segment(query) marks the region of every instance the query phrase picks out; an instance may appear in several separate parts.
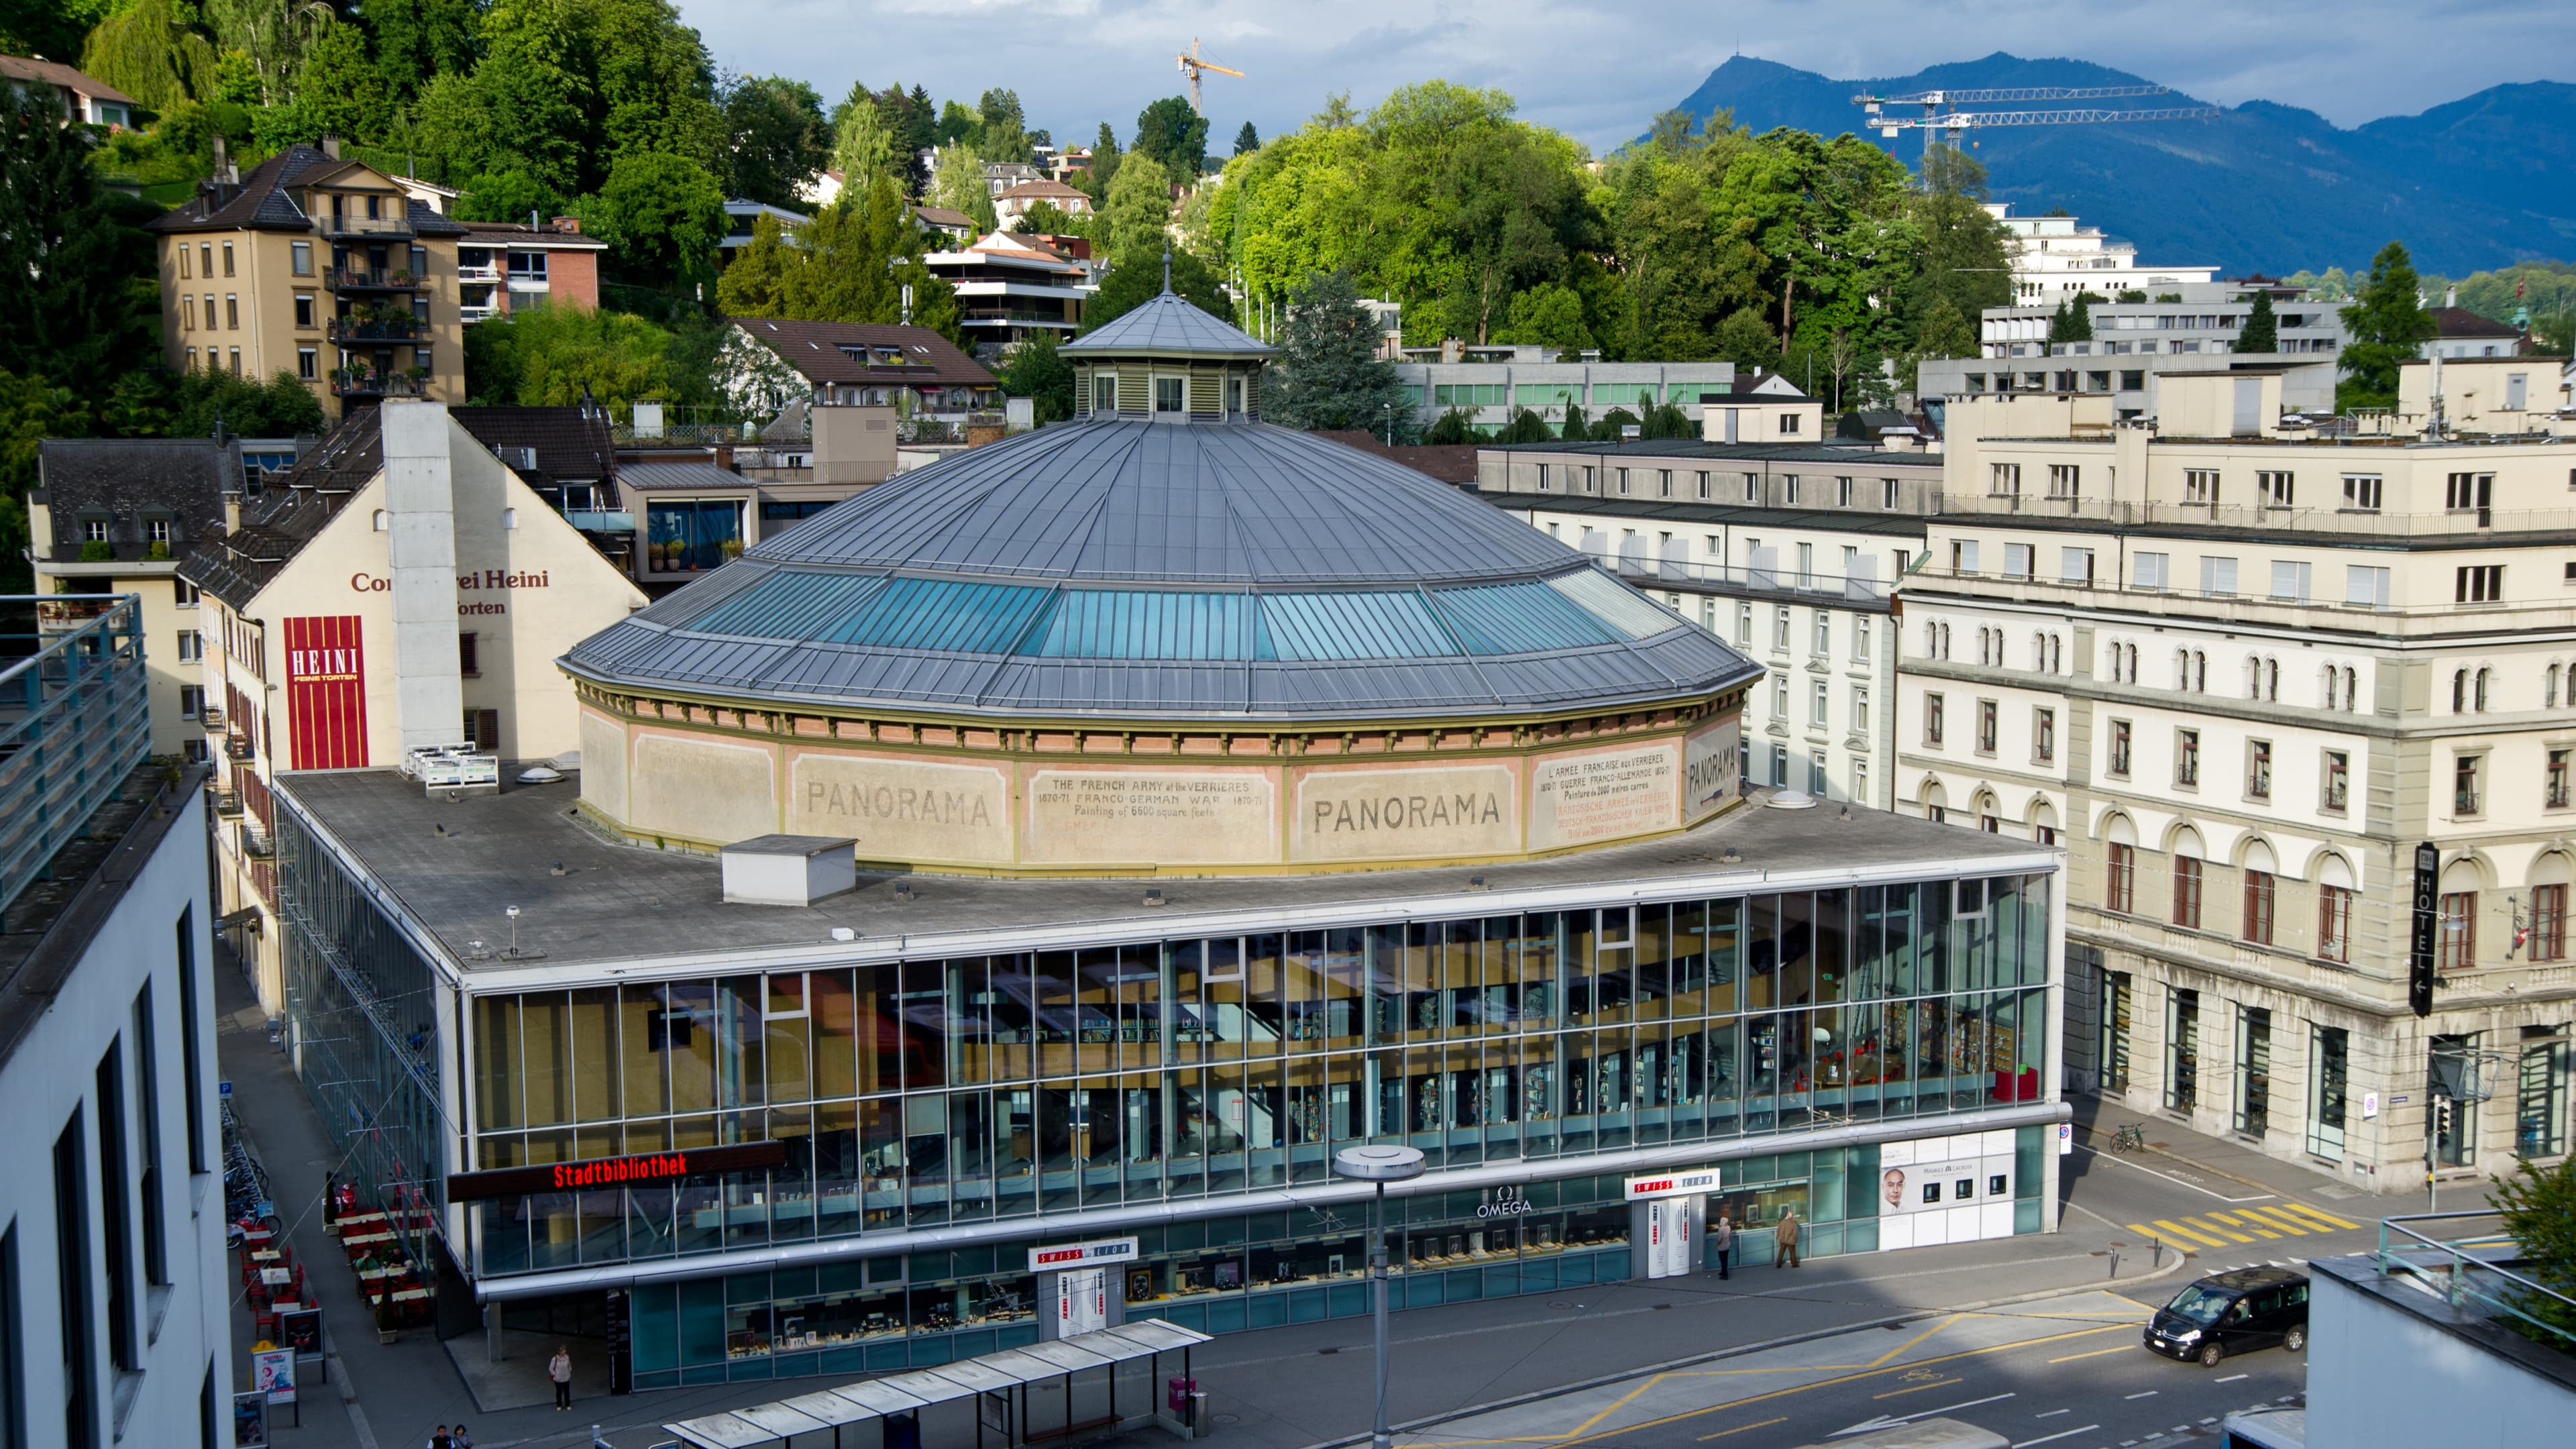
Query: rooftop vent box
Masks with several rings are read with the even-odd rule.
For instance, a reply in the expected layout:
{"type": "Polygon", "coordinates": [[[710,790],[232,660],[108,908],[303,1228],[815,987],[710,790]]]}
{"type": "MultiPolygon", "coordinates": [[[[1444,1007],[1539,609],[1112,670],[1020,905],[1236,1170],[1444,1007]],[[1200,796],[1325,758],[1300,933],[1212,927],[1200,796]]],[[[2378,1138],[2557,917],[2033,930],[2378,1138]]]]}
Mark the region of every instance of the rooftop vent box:
{"type": "Polygon", "coordinates": [[[752,838],[720,848],[723,895],[725,903],[782,906],[806,906],[855,889],[855,839],[776,834],[752,838]]]}

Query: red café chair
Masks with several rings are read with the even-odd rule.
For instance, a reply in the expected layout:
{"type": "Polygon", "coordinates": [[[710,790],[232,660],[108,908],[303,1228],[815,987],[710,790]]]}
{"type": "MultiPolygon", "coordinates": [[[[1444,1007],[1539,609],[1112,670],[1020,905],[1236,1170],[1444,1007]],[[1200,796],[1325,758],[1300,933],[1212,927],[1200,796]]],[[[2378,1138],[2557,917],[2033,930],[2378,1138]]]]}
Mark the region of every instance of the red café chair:
{"type": "Polygon", "coordinates": [[[254,1314],[255,1332],[258,1337],[274,1343],[277,1339],[279,1328],[279,1315],[262,1303],[254,1314]]]}

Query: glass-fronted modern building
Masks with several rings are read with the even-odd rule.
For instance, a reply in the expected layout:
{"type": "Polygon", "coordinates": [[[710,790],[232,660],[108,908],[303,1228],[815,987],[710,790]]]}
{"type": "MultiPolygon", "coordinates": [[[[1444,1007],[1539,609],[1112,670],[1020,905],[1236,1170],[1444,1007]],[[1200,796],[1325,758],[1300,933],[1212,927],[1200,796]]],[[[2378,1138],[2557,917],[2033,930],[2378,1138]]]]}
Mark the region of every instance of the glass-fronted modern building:
{"type": "Polygon", "coordinates": [[[442,1331],[524,1322],[583,1327],[617,1383],[638,1388],[925,1365],[1010,1347],[1104,1315],[1227,1331],[1365,1312],[1366,1188],[1331,1176],[1333,1153],[1363,1141],[1420,1147],[1429,1170],[1393,1197],[1399,1305],[1452,1302],[1689,1269],[1646,1248],[1728,1212],[1757,1236],[1794,1210],[1811,1254],[1858,1252],[2052,1229],[2062,911],[2053,850],[1929,823],[1744,793],[1737,780],[1739,703],[1759,669],[1546,536],[1414,473],[1246,417],[1260,346],[1167,296],[1072,346],[1084,418],[904,476],[770,541],[568,654],[582,709],[579,778],[458,801],[386,772],[283,776],[277,842],[291,1042],[322,1116],[418,1255],[439,1264],[442,1331]]]}

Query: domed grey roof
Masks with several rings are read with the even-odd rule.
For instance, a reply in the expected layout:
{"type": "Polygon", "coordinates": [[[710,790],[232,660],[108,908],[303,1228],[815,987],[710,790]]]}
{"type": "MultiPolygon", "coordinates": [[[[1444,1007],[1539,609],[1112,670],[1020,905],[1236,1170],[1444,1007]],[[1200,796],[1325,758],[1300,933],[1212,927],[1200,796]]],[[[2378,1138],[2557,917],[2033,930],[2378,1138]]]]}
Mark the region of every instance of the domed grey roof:
{"type": "Polygon", "coordinates": [[[1528,525],[1409,468],[1302,432],[1259,424],[1104,421],[1040,429],[903,474],[747,551],[742,558],[575,647],[565,666],[606,683],[822,706],[898,705],[983,714],[1268,719],[1425,716],[1625,703],[1706,693],[1756,675],[1759,668],[1528,525]]]}
{"type": "Polygon", "coordinates": [[[1065,344],[1058,350],[1081,357],[1151,353],[1180,357],[1267,358],[1274,349],[1167,290],[1076,340],[1065,344]]]}

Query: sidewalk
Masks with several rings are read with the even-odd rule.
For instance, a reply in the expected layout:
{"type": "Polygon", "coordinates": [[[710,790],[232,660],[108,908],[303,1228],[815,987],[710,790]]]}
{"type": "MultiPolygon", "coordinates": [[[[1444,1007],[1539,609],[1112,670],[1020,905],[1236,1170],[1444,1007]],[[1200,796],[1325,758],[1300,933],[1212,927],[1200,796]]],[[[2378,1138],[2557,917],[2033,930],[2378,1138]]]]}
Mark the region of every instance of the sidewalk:
{"type": "MultiPolygon", "coordinates": [[[[2134,1161],[2192,1183],[2199,1173],[2258,1191],[2316,1198],[2342,1205],[2353,1213],[2373,1219],[2426,1211],[2427,1194],[2420,1182],[2405,1192],[2373,1193],[2316,1166],[2267,1155],[2242,1139],[2210,1136],[2163,1115],[2087,1096],[2069,1096],[2078,1148],[2108,1152],[2116,1126],[2133,1120],[2145,1125],[2147,1145],[2144,1154],[2131,1154],[2134,1161]]],[[[2444,1186],[2462,1208],[2484,1200],[2484,1186],[2463,1182],[2444,1186]]]]}

